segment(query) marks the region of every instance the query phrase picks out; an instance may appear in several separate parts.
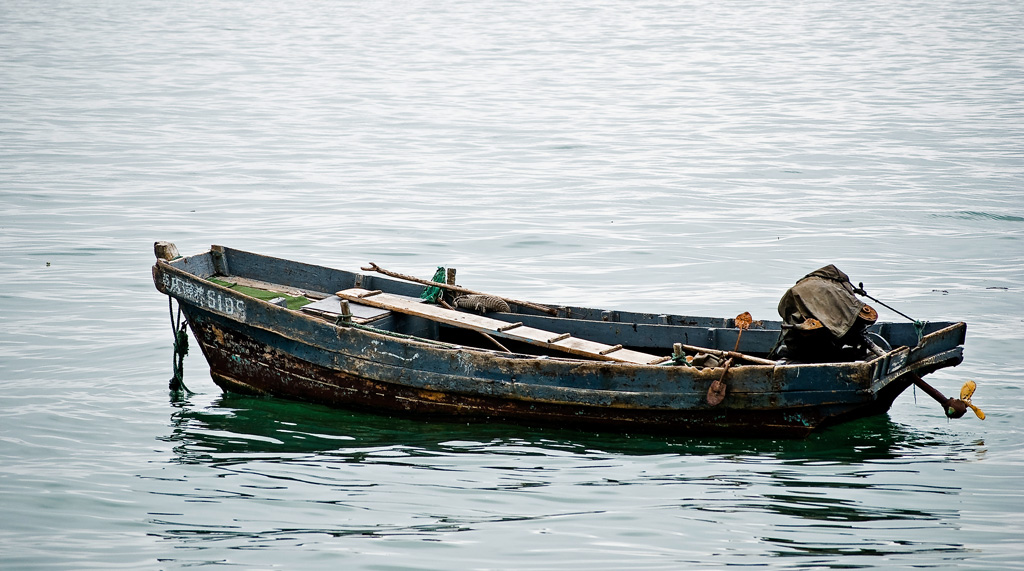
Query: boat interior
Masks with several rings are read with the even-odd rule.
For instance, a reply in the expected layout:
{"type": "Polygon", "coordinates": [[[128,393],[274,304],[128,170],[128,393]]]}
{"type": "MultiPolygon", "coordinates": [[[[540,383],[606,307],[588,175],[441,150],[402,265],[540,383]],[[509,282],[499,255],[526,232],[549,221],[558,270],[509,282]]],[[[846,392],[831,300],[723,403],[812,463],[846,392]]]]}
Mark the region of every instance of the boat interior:
{"type": "MultiPolygon", "coordinates": [[[[780,340],[782,321],[753,321],[745,328],[737,327],[736,318],[716,318],[533,304],[508,300],[508,311],[487,313],[453,307],[443,299],[439,304],[426,303],[420,298],[427,286],[370,273],[349,272],[215,246],[208,253],[188,258],[187,271],[222,286],[329,323],[345,324],[452,345],[519,354],[631,362],[641,364],[666,364],[682,354],[678,346],[744,353],[756,359],[769,359],[780,340]]],[[[886,349],[917,344],[919,337],[913,323],[876,323],[869,329],[886,349]]],[[[951,325],[947,323],[928,323],[924,334],[951,325]]],[[[876,355],[851,355],[848,360],[871,360],[876,355]]]]}

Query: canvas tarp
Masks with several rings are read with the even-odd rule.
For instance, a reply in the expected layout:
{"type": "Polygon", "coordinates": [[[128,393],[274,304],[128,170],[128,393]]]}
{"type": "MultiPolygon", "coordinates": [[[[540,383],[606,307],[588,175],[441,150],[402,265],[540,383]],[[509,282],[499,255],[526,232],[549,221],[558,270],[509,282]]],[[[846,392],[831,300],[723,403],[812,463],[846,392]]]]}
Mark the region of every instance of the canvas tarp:
{"type": "Polygon", "coordinates": [[[777,309],[786,324],[798,325],[810,318],[818,319],[837,339],[843,338],[851,329],[865,304],[854,295],[854,288],[846,274],[833,265],[828,265],[809,274],[800,280],[784,294],[777,309]]]}

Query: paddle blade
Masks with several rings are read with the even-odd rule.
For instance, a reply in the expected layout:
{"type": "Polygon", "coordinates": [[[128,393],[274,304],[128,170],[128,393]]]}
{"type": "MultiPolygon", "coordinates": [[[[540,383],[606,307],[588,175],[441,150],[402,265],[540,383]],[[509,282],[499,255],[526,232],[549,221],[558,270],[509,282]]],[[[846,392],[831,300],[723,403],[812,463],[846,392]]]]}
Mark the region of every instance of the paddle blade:
{"type": "Polygon", "coordinates": [[[748,329],[751,325],[753,321],[752,316],[749,312],[744,312],[736,317],[734,321],[736,327],[742,330],[748,329]]]}
{"type": "Polygon", "coordinates": [[[715,380],[709,388],[706,398],[707,403],[711,406],[716,406],[724,400],[726,392],[726,384],[719,380],[715,380]]]}

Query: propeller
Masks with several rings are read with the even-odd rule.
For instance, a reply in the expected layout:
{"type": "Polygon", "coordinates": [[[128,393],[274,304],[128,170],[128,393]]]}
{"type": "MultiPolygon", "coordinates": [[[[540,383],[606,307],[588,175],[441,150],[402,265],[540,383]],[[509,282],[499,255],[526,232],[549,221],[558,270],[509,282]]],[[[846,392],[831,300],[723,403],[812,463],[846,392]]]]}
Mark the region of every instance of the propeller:
{"type": "Polygon", "coordinates": [[[977,387],[975,381],[967,380],[961,389],[960,395],[960,399],[966,406],[970,407],[979,419],[984,420],[986,417],[985,413],[979,408],[971,402],[971,398],[977,387]]]}

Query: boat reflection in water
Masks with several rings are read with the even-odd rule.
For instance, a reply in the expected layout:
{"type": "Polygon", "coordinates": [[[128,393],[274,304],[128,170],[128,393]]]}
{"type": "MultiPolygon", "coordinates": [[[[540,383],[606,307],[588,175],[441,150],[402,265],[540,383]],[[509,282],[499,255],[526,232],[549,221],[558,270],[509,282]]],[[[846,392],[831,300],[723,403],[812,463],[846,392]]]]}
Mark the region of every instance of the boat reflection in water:
{"type": "MultiPolygon", "coordinates": [[[[795,440],[677,437],[525,427],[500,423],[442,423],[348,411],[278,399],[225,395],[204,406],[180,401],[167,440],[173,444],[175,462],[200,465],[223,474],[216,488],[192,490],[189,501],[222,504],[202,523],[186,528],[167,524],[164,536],[193,542],[230,541],[242,546],[284,539],[299,541],[312,536],[414,537],[447,541],[524,526],[545,527],[576,517],[626,516],[674,523],[675,533],[707,533],[712,540],[730,541],[739,532],[777,556],[825,558],[860,556],[872,558],[939,551],[956,560],[969,550],[921,535],[922,527],[957,525],[959,487],[918,473],[932,455],[937,466],[947,463],[951,444],[938,436],[895,423],[885,415],[860,419],[795,440]],[[288,510],[300,510],[307,527],[267,530],[260,526],[260,514],[232,512],[234,498],[277,509],[277,519],[287,519],[288,510]]],[[[180,484],[167,487],[180,494],[180,484]]]]}

